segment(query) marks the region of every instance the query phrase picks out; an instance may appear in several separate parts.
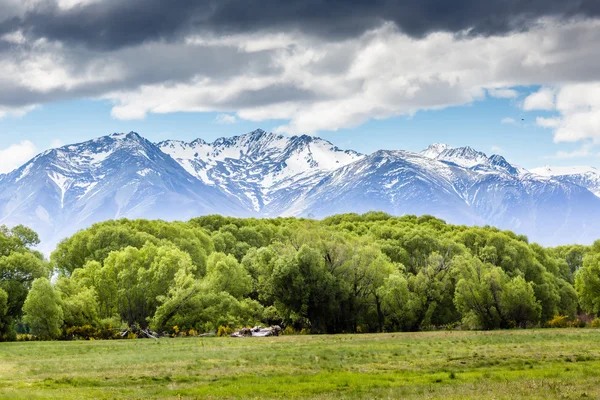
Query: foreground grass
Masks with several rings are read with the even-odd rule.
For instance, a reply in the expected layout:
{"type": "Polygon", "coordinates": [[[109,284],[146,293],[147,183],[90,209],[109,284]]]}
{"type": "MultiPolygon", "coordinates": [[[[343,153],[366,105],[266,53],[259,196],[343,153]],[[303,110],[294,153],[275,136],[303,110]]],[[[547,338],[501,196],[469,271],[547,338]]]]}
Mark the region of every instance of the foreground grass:
{"type": "Polygon", "coordinates": [[[54,398],[58,399],[113,398],[295,398],[337,399],[342,398],[431,398],[462,399],[466,398],[527,399],[600,397],[600,330],[586,329],[480,332],[449,332],[314,336],[287,336],[276,338],[189,338],[150,340],[0,343],[0,398],[54,398]]]}

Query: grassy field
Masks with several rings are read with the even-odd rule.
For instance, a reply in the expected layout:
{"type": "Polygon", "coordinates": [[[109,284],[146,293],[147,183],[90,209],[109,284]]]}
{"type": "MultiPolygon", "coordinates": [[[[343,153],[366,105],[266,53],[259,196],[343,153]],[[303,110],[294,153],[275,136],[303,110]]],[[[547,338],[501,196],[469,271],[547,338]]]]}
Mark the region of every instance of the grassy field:
{"type": "Polygon", "coordinates": [[[451,399],[480,398],[484,399],[600,398],[600,329],[543,330],[480,332],[449,332],[314,336],[287,336],[275,338],[188,338],[149,340],[0,343],[0,398],[49,398],[64,399],[103,398],[307,398],[325,399],[356,398],[438,398],[451,399]]]}

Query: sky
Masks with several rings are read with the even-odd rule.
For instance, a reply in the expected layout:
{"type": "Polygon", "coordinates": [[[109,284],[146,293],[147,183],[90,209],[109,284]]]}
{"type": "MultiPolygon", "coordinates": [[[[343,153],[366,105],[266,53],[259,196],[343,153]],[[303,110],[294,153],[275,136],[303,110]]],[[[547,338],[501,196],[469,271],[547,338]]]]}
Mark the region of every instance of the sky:
{"type": "Polygon", "coordinates": [[[169,0],[0,0],[0,173],[11,171],[43,150],[116,132],[136,131],[152,141],[201,138],[211,141],[219,137],[238,135],[260,128],[286,135],[318,135],[341,147],[367,153],[380,149],[420,150],[437,141],[455,146],[467,145],[490,154],[502,154],[510,161],[526,168],[549,165],[600,165],[600,0],[408,0],[404,1],[378,0],[169,0]]]}

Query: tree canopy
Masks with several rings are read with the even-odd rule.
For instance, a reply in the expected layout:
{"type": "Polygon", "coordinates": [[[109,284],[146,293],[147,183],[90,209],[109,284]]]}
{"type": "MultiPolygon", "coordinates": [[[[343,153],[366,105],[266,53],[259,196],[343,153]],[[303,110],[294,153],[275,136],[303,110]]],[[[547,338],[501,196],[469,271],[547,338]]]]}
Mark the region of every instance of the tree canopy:
{"type": "MultiPolygon", "coordinates": [[[[548,248],[529,242],[526,237],[491,227],[455,226],[430,216],[393,217],[381,212],[336,215],[320,221],[294,218],[244,219],[216,215],[199,217],[186,222],[173,222],[123,219],[98,223],[62,241],[46,263],[41,255],[30,249],[38,243],[37,234],[23,227],[0,229],[0,331],[6,336],[20,320],[32,325],[35,312],[31,310],[23,320],[24,302],[34,303],[39,296],[51,296],[50,303],[60,308],[60,325],[63,330],[84,326],[98,327],[109,324],[137,325],[167,332],[174,330],[214,331],[220,326],[236,327],[261,323],[273,323],[317,333],[419,330],[445,326],[485,329],[540,326],[560,314],[573,319],[580,313],[598,314],[600,308],[600,241],[592,246],[577,245],[548,248]],[[52,284],[42,279],[50,277],[53,270],[52,284]]],[[[49,327],[45,335],[52,337],[55,332],[49,327]]]]}

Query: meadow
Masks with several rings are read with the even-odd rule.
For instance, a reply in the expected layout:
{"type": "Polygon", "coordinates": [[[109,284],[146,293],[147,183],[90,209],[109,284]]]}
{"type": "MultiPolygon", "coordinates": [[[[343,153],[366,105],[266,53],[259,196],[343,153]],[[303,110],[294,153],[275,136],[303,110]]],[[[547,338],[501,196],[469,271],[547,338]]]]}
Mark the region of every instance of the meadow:
{"type": "Polygon", "coordinates": [[[270,338],[165,338],[157,341],[149,340],[22,342],[0,343],[0,399],[27,398],[81,399],[90,398],[210,398],[281,398],[348,399],[361,398],[492,398],[496,399],[595,398],[600,397],[600,329],[545,329],[541,330],[479,331],[450,331],[378,334],[285,336],[270,338]]]}

